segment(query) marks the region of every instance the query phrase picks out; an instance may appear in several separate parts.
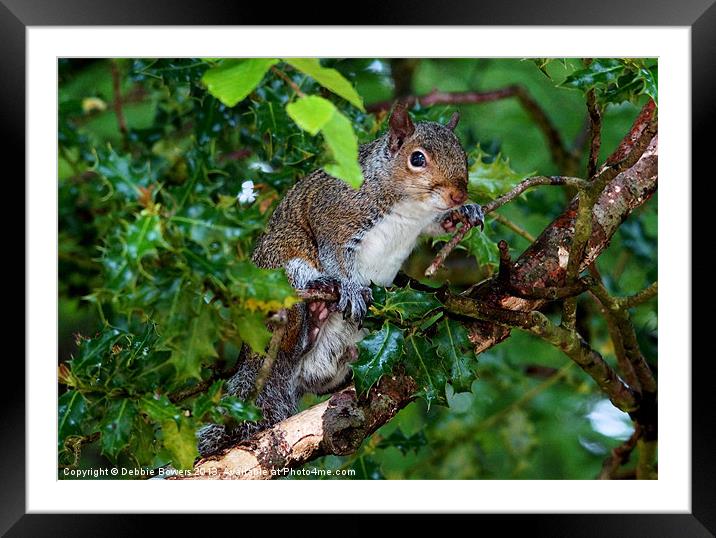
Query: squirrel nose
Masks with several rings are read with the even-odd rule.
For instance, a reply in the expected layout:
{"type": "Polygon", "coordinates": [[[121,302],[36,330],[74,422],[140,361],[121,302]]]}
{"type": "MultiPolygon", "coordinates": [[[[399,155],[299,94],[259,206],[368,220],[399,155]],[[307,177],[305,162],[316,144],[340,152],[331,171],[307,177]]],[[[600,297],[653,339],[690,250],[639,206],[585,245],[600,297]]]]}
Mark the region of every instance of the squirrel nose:
{"type": "Polygon", "coordinates": [[[452,193],[451,196],[452,201],[457,205],[461,205],[466,201],[468,196],[466,192],[461,192],[459,193],[452,193]]]}

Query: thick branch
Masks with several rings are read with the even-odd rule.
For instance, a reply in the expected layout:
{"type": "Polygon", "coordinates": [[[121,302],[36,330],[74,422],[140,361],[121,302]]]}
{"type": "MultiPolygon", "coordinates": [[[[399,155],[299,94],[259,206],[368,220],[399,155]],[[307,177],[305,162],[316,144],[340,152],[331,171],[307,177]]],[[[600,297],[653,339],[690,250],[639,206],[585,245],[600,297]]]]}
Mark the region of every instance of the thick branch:
{"type": "Polygon", "coordinates": [[[409,377],[401,375],[383,377],[364,397],[358,398],[353,386],[335,394],[328,400],[289,418],[255,435],[250,439],[221,453],[198,461],[192,474],[170,477],[174,479],[270,479],[287,475],[290,470],[318,457],[331,454],[344,455],[354,452],[366,437],[394,417],[397,412],[411,402],[416,389],[415,382],[409,377]]]}

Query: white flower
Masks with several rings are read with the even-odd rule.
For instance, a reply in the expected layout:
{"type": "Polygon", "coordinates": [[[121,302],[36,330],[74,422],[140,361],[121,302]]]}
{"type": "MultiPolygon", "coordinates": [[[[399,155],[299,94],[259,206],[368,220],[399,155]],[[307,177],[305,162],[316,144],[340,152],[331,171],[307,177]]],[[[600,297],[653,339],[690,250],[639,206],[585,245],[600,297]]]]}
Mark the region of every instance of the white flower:
{"type": "Polygon", "coordinates": [[[251,203],[255,201],[257,196],[254,190],[254,184],[252,180],[247,180],[241,184],[242,189],[237,196],[237,200],[241,203],[251,203]]]}

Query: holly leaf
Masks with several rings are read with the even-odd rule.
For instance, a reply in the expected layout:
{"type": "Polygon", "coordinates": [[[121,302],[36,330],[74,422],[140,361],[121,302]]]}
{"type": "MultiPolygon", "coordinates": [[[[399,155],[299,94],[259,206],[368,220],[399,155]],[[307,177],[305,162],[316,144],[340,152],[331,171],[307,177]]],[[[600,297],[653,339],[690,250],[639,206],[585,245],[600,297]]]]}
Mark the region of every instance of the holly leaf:
{"type": "Polygon", "coordinates": [[[62,449],[64,445],[64,440],[71,435],[80,435],[84,433],[83,427],[87,418],[88,410],[87,401],[81,393],[75,390],[69,390],[60,397],[58,403],[58,448],[62,449]]]}
{"type": "Polygon", "coordinates": [[[411,436],[406,436],[400,429],[396,429],[393,433],[379,442],[377,447],[383,449],[391,447],[395,447],[404,455],[411,451],[416,452],[422,447],[427,445],[427,439],[423,431],[419,431],[411,436]]]}
{"type": "Polygon", "coordinates": [[[476,377],[477,361],[466,330],[461,323],[445,318],[439,323],[437,331],[432,341],[435,346],[437,354],[449,365],[451,374],[449,381],[456,392],[470,392],[471,385],[476,377]]]}
{"type": "Polygon", "coordinates": [[[203,420],[206,415],[209,414],[213,420],[220,420],[220,415],[217,413],[212,413],[221,398],[222,389],[224,384],[224,380],[216,380],[209,388],[207,392],[199,394],[194,400],[192,408],[192,415],[198,420],[203,420]]]}
{"type": "MultiPolygon", "coordinates": [[[[157,174],[148,161],[139,165],[133,162],[131,155],[120,155],[110,147],[109,151],[95,153],[96,160],[93,169],[106,183],[110,188],[110,196],[117,195],[131,202],[137,202],[147,191],[150,185],[155,184],[157,180],[157,174]]],[[[152,188],[152,192],[157,190],[152,188]]]]}
{"type": "Polygon", "coordinates": [[[211,311],[207,308],[200,308],[199,312],[189,323],[185,330],[175,336],[169,346],[172,352],[169,360],[176,370],[178,380],[194,379],[201,379],[201,365],[204,360],[218,357],[214,344],[217,337],[217,328],[212,318],[211,311]]]}
{"type": "Polygon", "coordinates": [[[260,411],[257,407],[234,396],[228,395],[221,398],[218,407],[225,411],[226,415],[237,422],[241,422],[248,421],[252,422],[260,420],[262,416],[260,411]]]}
{"type": "Polygon", "coordinates": [[[174,420],[178,426],[182,416],[182,411],[176,405],[172,404],[166,395],[145,395],[139,402],[140,411],[145,414],[154,421],[160,424],[168,420],[174,420]]]}
{"type": "Polygon", "coordinates": [[[408,285],[407,287],[394,290],[387,290],[382,305],[376,304],[376,309],[380,315],[396,314],[402,321],[420,319],[432,311],[441,306],[441,304],[436,298],[434,293],[428,293],[413,289],[408,285]]]}
{"type": "Polygon", "coordinates": [[[162,423],[162,435],[164,447],[166,448],[171,456],[173,466],[179,470],[191,469],[198,454],[195,429],[186,417],[182,417],[178,424],[173,420],[167,420],[162,423]]]}
{"type": "Polygon", "coordinates": [[[445,388],[448,377],[447,371],[440,357],[427,339],[422,336],[411,335],[405,341],[406,357],[406,365],[408,372],[416,381],[419,387],[417,395],[425,398],[429,408],[432,403],[446,403],[445,388]]]}
{"type": "Polygon", "coordinates": [[[251,58],[249,59],[225,59],[218,65],[207,70],[203,75],[202,80],[209,92],[226,106],[233,107],[248,96],[261,81],[268,70],[279,61],[275,59],[259,58],[251,58]]]}
{"type": "Polygon", "coordinates": [[[363,112],[365,111],[362,99],[351,83],[336,70],[332,68],[326,68],[322,66],[317,58],[288,58],[284,60],[294,68],[310,76],[322,86],[334,93],[345,99],[363,112]]]}
{"type": "Polygon", "coordinates": [[[617,59],[611,58],[602,58],[600,59],[594,59],[586,68],[576,71],[568,76],[562,84],[562,86],[577,89],[586,92],[598,86],[605,87],[610,84],[616,83],[619,77],[624,73],[625,67],[624,63],[617,59]]]}
{"type": "Polygon", "coordinates": [[[125,223],[125,231],[123,239],[126,250],[126,257],[134,263],[139,263],[146,256],[156,256],[158,252],[158,248],[170,248],[163,236],[161,220],[159,215],[155,215],[149,214],[143,211],[132,223],[125,223]]]}
{"type": "Polygon", "coordinates": [[[121,398],[123,399],[111,400],[107,408],[107,411],[100,425],[100,445],[102,454],[108,456],[112,461],[116,461],[118,455],[124,448],[128,446],[134,420],[137,413],[137,406],[135,402],[127,398],[121,398]]]}
{"type": "Polygon", "coordinates": [[[241,300],[244,308],[252,312],[259,311],[265,313],[279,310],[283,308],[289,308],[299,300],[295,294],[293,287],[289,283],[283,270],[275,269],[265,269],[259,268],[249,261],[241,261],[228,268],[229,288],[232,294],[241,300]]]}
{"type": "Polygon", "coordinates": [[[469,155],[471,162],[468,172],[468,190],[470,198],[480,203],[493,200],[508,191],[525,178],[533,175],[533,173],[525,174],[518,173],[511,168],[509,159],[499,154],[493,157],[485,153],[479,145],[469,155]]]}
{"type": "Polygon", "coordinates": [[[468,231],[460,243],[460,248],[465,248],[477,261],[481,265],[487,265],[496,268],[499,264],[499,249],[497,245],[484,231],[474,227],[468,231]]]}
{"type": "Polygon", "coordinates": [[[241,316],[236,321],[236,328],[242,341],[248,344],[254,352],[261,355],[265,355],[267,346],[271,338],[272,334],[265,325],[265,318],[262,314],[244,311],[241,316]]]}
{"type": "Polygon", "coordinates": [[[400,329],[386,321],[381,330],[366,337],[358,344],[359,352],[358,360],[351,365],[353,371],[356,389],[360,394],[369,390],[371,386],[379,380],[381,376],[391,371],[393,366],[403,353],[404,337],[400,329]]]}

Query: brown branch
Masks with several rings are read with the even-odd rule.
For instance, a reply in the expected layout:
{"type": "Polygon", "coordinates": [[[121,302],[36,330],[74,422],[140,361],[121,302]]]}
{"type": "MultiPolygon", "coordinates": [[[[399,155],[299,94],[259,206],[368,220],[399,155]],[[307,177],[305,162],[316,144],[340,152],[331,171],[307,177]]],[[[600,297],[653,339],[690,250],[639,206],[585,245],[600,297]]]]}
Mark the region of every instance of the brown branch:
{"type": "Polygon", "coordinates": [[[598,385],[616,407],[626,412],[634,411],[640,406],[637,396],[631,388],[624,383],[597,351],[590,347],[578,333],[554,324],[543,314],[537,311],[525,312],[496,308],[476,300],[461,296],[449,295],[443,302],[448,311],[490,322],[494,322],[523,329],[539,337],[561,350],[584,370],[598,385]]]}
{"type": "Polygon", "coordinates": [[[610,480],[615,478],[617,470],[628,461],[630,456],[634,449],[640,436],[639,428],[637,427],[634,432],[627,441],[613,449],[612,450],[609,457],[603,462],[602,468],[597,478],[601,480],[610,480]]]}
{"type": "Polygon", "coordinates": [[[631,308],[640,305],[656,296],[658,292],[658,283],[656,281],[643,290],[632,296],[620,298],[615,298],[622,308],[631,308]]]}
{"type": "MultiPolygon", "coordinates": [[[[618,366],[624,378],[628,384],[636,390],[641,393],[641,386],[631,361],[627,357],[622,337],[616,320],[607,307],[606,308],[592,292],[591,296],[602,314],[607,323],[607,327],[610,338],[613,344],[618,366]]],[[[594,279],[594,283],[601,281],[601,277],[594,263],[589,268],[590,273],[594,279]]]]}
{"type": "Polygon", "coordinates": [[[269,479],[288,475],[290,470],[318,457],[331,454],[344,455],[354,452],[364,439],[395,416],[397,412],[411,402],[417,387],[410,377],[399,374],[392,376],[385,376],[364,396],[358,399],[354,388],[350,387],[333,395],[330,399],[289,418],[255,435],[250,439],[221,453],[198,461],[191,475],[175,475],[169,479],[269,479]]]}
{"type": "Polygon", "coordinates": [[[535,238],[527,231],[512,221],[503,216],[498,213],[493,213],[492,218],[497,222],[504,226],[525,239],[530,243],[534,242],[535,238]]]}
{"type": "Polygon", "coordinates": [[[306,95],[300,88],[285,72],[274,66],[272,66],[271,71],[283,80],[293,89],[295,93],[301,97],[305,97],[306,95]]]}
{"type": "Polygon", "coordinates": [[[280,348],[280,345],[286,331],[286,326],[288,319],[286,310],[282,309],[273,316],[270,324],[272,327],[272,335],[267,352],[260,369],[257,374],[253,390],[249,396],[249,400],[255,401],[257,396],[261,393],[271,373],[280,348]]]}
{"type": "Polygon", "coordinates": [[[582,186],[586,183],[583,179],[574,177],[562,176],[536,176],[525,179],[506,193],[486,204],[482,208],[484,214],[491,213],[506,203],[511,201],[530,188],[547,185],[556,186],[570,186],[578,188],[582,186]]]}
{"type": "Polygon", "coordinates": [[[597,281],[591,289],[592,294],[597,298],[604,307],[605,314],[612,319],[617,329],[620,340],[619,344],[635,373],[638,381],[640,390],[655,395],[657,388],[655,377],[641,351],[638,344],[634,327],[631,321],[628,309],[623,307],[620,302],[612,297],[601,282],[597,281]]]}
{"type": "Polygon", "coordinates": [[[113,106],[119,129],[123,142],[126,146],[128,139],[128,130],[122,107],[121,82],[121,77],[118,63],[116,59],[112,59],[110,64],[111,68],[113,91],[113,106]]]}
{"type": "MultiPolygon", "coordinates": [[[[596,175],[599,155],[601,144],[601,130],[602,124],[601,109],[596,98],[596,91],[593,89],[587,92],[586,101],[588,113],[589,125],[588,130],[590,143],[587,167],[587,177],[591,178],[596,175]]],[[[585,65],[589,65],[592,60],[588,59],[584,61],[585,65]]]]}
{"type": "MultiPolygon", "coordinates": [[[[442,104],[477,104],[495,101],[516,96],[516,86],[509,86],[496,90],[482,92],[476,91],[454,92],[442,92],[435,90],[424,96],[414,96],[408,95],[402,97],[401,102],[405,103],[406,107],[411,107],[418,103],[425,107],[442,104]]],[[[366,106],[366,110],[371,113],[381,112],[389,110],[393,105],[394,100],[387,100],[380,102],[371,104],[366,106]]]]}
{"type": "Polygon", "coordinates": [[[452,237],[441,249],[425,271],[424,275],[427,277],[432,277],[443,263],[447,257],[460,242],[472,227],[469,221],[462,219],[462,226],[456,231],[452,237]]]}

